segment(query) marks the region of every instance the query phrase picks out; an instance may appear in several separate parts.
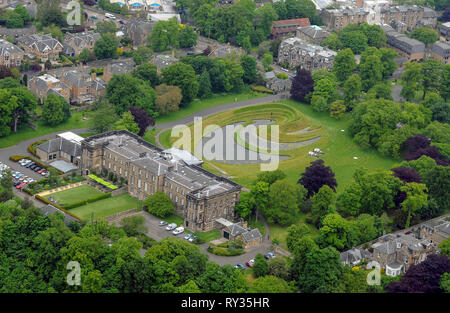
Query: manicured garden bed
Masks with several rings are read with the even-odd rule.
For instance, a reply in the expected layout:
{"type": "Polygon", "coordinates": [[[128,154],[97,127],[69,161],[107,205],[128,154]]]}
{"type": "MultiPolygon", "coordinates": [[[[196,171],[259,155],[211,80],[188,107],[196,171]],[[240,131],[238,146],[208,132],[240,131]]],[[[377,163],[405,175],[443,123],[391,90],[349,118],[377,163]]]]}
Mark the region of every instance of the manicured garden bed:
{"type": "Polygon", "coordinates": [[[93,174],[88,175],[88,177],[98,183],[99,183],[112,190],[114,190],[118,188],[118,187],[100,178],[93,174]]]}

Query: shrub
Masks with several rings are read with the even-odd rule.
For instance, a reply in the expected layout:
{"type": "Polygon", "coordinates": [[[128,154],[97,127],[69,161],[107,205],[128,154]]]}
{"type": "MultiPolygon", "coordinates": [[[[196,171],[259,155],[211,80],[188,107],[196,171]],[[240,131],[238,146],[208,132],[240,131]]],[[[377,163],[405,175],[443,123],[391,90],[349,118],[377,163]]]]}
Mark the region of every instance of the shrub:
{"type": "Polygon", "coordinates": [[[253,86],[251,87],[252,91],[263,93],[273,94],[273,91],[263,86],[253,86]]]}
{"type": "Polygon", "coordinates": [[[163,218],[168,216],[174,212],[174,206],[170,198],[165,193],[161,192],[157,192],[152,195],[150,195],[145,201],[143,205],[147,207],[147,211],[152,214],[158,217],[163,218]]]}
{"type": "Polygon", "coordinates": [[[40,158],[36,153],[36,147],[43,143],[50,140],[50,138],[46,138],[44,139],[30,143],[28,146],[28,151],[33,155],[38,158],[40,158]]]}
{"type": "Polygon", "coordinates": [[[81,206],[104,199],[109,198],[111,197],[111,193],[105,193],[95,197],[81,201],[80,201],[67,205],[62,206],[67,210],[75,208],[81,206]]]}
{"type": "Polygon", "coordinates": [[[240,255],[245,253],[245,250],[241,249],[223,248],[224,247],[214,246],[212,245],[207,248],[207,251],[215,255],[222,256],[235,256],[240,255]]]}

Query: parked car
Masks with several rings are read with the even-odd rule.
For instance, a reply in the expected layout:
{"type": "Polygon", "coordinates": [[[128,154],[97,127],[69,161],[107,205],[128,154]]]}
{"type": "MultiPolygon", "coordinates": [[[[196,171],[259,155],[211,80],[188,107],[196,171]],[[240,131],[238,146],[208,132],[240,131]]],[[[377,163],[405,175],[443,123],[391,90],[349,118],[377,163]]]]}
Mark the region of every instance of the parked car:
{"type": "Polygon", "coordinates": [[[160,221],[159,224],[159,226],[164,226],[168,225],[168,222],[164,221],[160,221]]]}
{"type": "Polygon", "coordinates": [[[275,257],[274,253],[270,252],[265,255],[264,256],[267,260],[275,257]]]}
{"type": "Polygon", "coordinates": [[[245,266],[242,264],[237,264],[235,267],[235,268],[245,270],[247,269],[246,266],[245,266]]]}
{"type": "Polygon", "coordinates": [[[26,186],[26,183],[24,182],[21,183],[16,186],[17,189],[21,189],[26,186]]]}
{"type": "Polygon", "coordinates": [[[37,172],[42,169],[41,168],[41,167],[38,166],[33,169],[36,173],[37,172]]]}
{"type": "Polygon", "coordinates": [[[45,169],[43,171],[42,170],[40,174],[43,176],[47,176],[45,175],[49,172],[45,169]]]}
{"type": "Polygon", "coordinates": [[[32,170],[33,170],[37,167],[39,167],[35,164],[33,164],[28,168],[32,170]]]}
{"type": "Polygon", "coordinates": [[[189,240],[193,235],[194,234],[188,233],[185,237],[184,235],[184,239],[189,240]]]}
{"type": "Polygon", "coordinates": [[[168,231],[170,231],[176,228],[178,226],[174,223],[172,223],[170,224],[166,227],[167,232],[168,231]]]}
{"type": "Polygon", "coordinates": [[[250,268],[252,268],[254,265],[255,261],[256,260],[252,259],[248,261],[247,260],[246,265],[250,268]]]}
{"type": "Polygon", "coordinates": [[[30,168],[35,165],[35,162],[31,162],[27,164],[26,163],[25,167],[30,168]]]}
{"type": "Polygon", "coordinates": [[[172,235],[177,235],[183,233],[184,231],[184,227],[181,226],[177,228],[172,232],[174,234],[172,235]]]}
{"type": "Polygon", "coordinates": [[[192,235],[188,240],[189,242],[193,242],[198,239],[198,237],[194,235],[192,235]]]}

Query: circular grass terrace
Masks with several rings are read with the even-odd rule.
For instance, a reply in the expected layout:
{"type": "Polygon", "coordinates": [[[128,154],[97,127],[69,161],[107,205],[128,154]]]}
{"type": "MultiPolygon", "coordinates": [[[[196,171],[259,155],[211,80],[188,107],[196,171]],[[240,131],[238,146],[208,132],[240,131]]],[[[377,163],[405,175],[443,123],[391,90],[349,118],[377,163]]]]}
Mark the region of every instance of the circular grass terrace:
{"type": "MultiPolygon", "coordinates": [[[[380,169],[391,169],[397,160],[383,156],[373,149],[365,150],[356,145],[347,130],[349,119],[348,115],[341,120],[332,119],[327,113],[315,113],[310,106],[291,100],[284,100],[279,102],[244,107],[217,114],[203,120],[202,125],[203,129],[211,125],[217,125],[217,127],[210,129],[207,133],[213,132],[228,125],[237,124],[244,126],[263,123],[273,125],[279,125],[279,152],[280,156],[279,169],[285,171],[289,180],[296,182],[309,164],[317,159],[307,153],[317,147],[326,153],[319,157],[324,160],[326,165],[331,167],[335,173],[338,184],[338,194],[352,181],[354,170],[364,167],[370,170],[380,169]]],[[[202,167],[219,175],[225,176],[245,186],[249,187],[261,170],[259,162],[251,164],[211,160],[203,158],[205,162],[202,167]]],[[[237,131],[232,138],[234,147],[239,146],[244,147],[248,151],[258,151],[249,137],[243,137],[241,132],[237,131]]],[[[191,151],[202,146],[201,139],[197,138],[191,138],[191,151]]],[[[167,143],[171,145],[180,138],[170,137],[171,129],[160,135],[168,138],[167,143]]],[[[267,138],[270,142],[271,134],[270,127],[268,127],[267,138]]],[[[190,125],[191,134],[193,134],[193,125],[190,125]]],[[[270,153],[270,149],[264,152],[270,153]]]]}

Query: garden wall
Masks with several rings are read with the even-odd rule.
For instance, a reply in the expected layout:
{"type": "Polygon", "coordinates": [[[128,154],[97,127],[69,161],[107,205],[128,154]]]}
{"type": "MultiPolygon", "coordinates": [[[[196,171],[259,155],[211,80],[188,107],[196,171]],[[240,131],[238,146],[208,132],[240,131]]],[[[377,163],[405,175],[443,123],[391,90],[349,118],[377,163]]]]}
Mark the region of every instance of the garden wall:
{"type": "Polygon", "coordinates": [[[127,193],[128,191],[128,187],[126,186],[124,186],[120,188],[112,191],[111,194],[112,197],[127,193]]]}
{"type": "Polygon", "coordinates": [[[87,181],[83,181],[79,182],[56,188],[52,189],[53,190],[44,191],[40,193],[36,194],[42,197],[44,197],[47,195],[57,192],[69,189],[75,188],[87,183],[87,181]]]}

